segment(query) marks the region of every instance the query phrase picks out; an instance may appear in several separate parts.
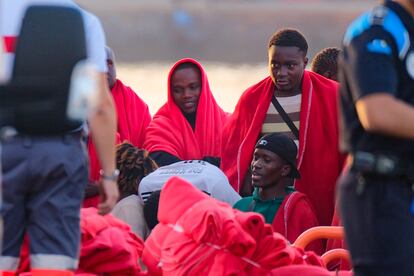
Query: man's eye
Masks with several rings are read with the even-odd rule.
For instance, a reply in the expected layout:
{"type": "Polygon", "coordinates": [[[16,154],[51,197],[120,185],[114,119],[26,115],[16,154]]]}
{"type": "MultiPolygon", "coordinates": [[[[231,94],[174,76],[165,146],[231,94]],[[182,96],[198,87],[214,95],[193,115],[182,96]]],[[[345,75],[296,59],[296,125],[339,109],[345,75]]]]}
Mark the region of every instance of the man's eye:
{"type": "Polygon", "coordinates": [[[194,84],[190,85],[190,89],[192,90],[195,90],[199,88],[199,85],[197,84],[194,84]]]}

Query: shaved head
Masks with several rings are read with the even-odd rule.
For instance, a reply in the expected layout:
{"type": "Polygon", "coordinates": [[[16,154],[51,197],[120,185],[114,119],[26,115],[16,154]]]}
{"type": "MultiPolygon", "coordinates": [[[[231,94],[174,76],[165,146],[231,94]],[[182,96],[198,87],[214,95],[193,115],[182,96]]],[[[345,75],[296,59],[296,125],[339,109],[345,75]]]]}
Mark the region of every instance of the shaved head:
{"type": "Polygon", "coordinates": [[[111,91],[114,86],[116,81],[116,73],[115,60],[115,56],[113,50],[107,46],[105,47],[106,55],[107,66],[108,68],[107,75],[108,85],[111,91]]]}

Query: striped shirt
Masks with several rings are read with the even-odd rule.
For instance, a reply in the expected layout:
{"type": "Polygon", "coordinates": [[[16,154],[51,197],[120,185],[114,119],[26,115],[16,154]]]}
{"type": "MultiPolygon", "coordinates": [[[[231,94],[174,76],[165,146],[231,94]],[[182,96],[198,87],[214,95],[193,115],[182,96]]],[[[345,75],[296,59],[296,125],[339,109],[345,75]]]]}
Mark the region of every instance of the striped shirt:
{"type": "MultiPolygon", "coordinates": [[[[262,127],[261,134],[263,135],[271,133],[282,133],[286,134],[292,138],[295,142],[297,146],[299,145],[298,140],[278,112],[274,106],[271,101],[262,127]]],[[[299,129],[300,123],[300,114],[301,98],[301,94],[289,97],[276,97],[278,101],[290,118],[296,127],[299,129]]]]}

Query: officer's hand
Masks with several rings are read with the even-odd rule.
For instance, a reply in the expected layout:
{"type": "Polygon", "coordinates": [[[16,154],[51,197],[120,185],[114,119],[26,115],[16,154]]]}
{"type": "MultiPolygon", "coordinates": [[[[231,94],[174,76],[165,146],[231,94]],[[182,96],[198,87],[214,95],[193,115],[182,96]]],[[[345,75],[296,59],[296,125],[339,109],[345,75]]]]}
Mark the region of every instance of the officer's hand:
{"type": "Polygon", "coordinates": [[[110,212],[117,202],[119,197],[119,193],[117,185],[117,184],[114,180],[101,179],[100,184],[100,202],[98,205],[98,213],[102,215],[108,214],[110,212]]]}

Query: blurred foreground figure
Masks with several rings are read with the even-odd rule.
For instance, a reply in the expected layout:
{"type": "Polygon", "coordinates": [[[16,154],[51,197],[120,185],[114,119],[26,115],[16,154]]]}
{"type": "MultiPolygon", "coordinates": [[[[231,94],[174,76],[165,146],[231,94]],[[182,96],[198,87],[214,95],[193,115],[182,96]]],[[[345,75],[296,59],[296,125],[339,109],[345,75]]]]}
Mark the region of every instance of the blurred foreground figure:
{"type": "Polygon", "coordinates": [[[374,275],[414,275],[414,217],[413,213],[414,149],[414,35],[414,1],[406,0],[387,1],[387,2],[362,15],[350,25],[345,35],[343,61],[340,65],[342,123],[341,138],[343,149],[351,154],[348,166],[338,184],[339,189],[342,219],[344,223],[347,243],[351,252],[353,266],[357,276],[374,275]]]}
{"type": "MultiPolygon", "coordinates": [[[[111,210],[118,198],[116,183],[118,172],[115,168],[115,150],[114,145],[116,124],[113,104],[106,87],[105,41],[104,34],[99,21],[96,17],[82,10],[70,0],[40,1],[1,1],[0,17],[2,21],[0,32],[3,42],[6,41],[7,61],[1,69],[6,72],[4,76],[11,76],[10,82],[5,84],[3,92],[11,92],[17,95],[31,95],[34,101],[31,105],[23,96],[21,104],[26,108],[10,107],[15,117],[9,122],[2,122],[2,127],[8,124],[16,126],[17,132],[3,133],[1,158],[2,166],[2,197],[1,214],[4,220],[4,235],[1,240],[3,244],[0,260],[0,272],[4,275],[13,275],[17,267],[24,234],[26,230],[30,239],[30,254],[32,275],[72,275],[78,264],[80,236],[79,224],[80,206],[88,174],[86,154],[84,145],[82,141],[83,121],[66,121],[60,117],[66,117],[66,100],[62,99],[56,104],[54,94],[69,94],[69,103],[71,96],[82,90],[90,92],[89,82],[83,78],[80,83],[75,81],[71,70],[78,67],[79,61],[86,60],[100,73],[94,75],[97,94],[96,109],[87,117],[102,166],[101,181],[102,201],[99,206],[99,214],[106,214],[111,210]],[[26,114],[38,115],[33,110],[41,112],[55,105],[63,107],[63,111],[35,117],[38,121],[26,114]],[[44,98],[45,93],[50,93],[52,98],[38,106],[38,97],[44,98]],[[54,6],[42,6],[28,7],[36,3],[49,4],[54,6]],[[15,39],[19,34],[19,39],[14,46],[15,39]],[[14,60],[14,48],[16,45],[16,55],[14,60]],[[72,89],[78,92],[72,94],[72,89]]],[[[2,101],[10,96],[3,94],[2,101]]]]}

